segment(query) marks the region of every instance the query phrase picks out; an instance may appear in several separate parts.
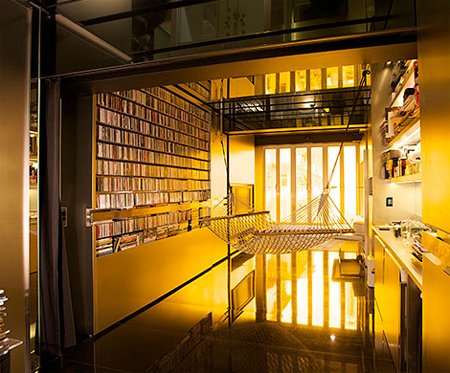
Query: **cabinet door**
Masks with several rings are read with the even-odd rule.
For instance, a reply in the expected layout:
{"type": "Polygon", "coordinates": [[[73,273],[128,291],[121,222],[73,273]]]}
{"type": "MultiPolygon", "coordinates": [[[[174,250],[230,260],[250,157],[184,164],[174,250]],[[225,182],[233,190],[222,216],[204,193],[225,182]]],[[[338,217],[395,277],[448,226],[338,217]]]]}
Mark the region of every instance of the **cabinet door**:
{"type": "Polygon", "coordinates": [[[424,254],[423,267],[423,368],[424,372],[450,372],[450,320],[449,316],[450,312],[450,277],[437,265],[426,256],[424,254]]]}

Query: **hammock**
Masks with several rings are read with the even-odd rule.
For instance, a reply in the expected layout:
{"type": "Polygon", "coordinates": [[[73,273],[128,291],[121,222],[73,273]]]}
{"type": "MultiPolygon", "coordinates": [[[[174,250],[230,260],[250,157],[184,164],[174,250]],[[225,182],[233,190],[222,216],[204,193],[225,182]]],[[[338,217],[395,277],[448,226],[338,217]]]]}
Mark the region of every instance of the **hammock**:
{"type": "Polygon", "coordinates": [[[279,223],[272,222],[269,211],[255,211],[247,205],[248,212],[242,212],[242,206],[246,205],[237,199],[232,193],[211,209],[211,217],[202,219],[201,223],[232,247],[248,254],[283,254],[310,249],[340,234],[355,232],[333,202],[326,189],[322,194],[296,211],[290,216],[279,223]]]}
{"type": "MultiPolygon", "coordinates": [[[[243,202],[237,200],[231,193],[211,210],[211,217],[201,219],[201,224],[207,226],[213,233],[233,247],[248,254],[282,254],[311,249],[327,241],[337,235],[355,232],[332,200],[329,194],[330,183],[337,165],[361,90],[366,82],[366,77],[371,71],[364,70],[362,76],[359,87],[337,156],[326,186],[321,195],[299,209],[279,223],[271,222],[270,211],[255,211],[247,205],[246,211],[242,211],[243,202]]],[[[225,155],[223,144],[222,149],[224,153],[225,166],[229,176],[229,170],[225,155]]]]}

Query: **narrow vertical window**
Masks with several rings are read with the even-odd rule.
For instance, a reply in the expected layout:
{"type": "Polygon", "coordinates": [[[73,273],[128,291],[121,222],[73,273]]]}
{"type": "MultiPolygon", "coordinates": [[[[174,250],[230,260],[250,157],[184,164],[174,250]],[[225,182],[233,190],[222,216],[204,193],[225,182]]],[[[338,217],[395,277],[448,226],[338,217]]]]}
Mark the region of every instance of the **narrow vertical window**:
{"type": "Polygon", "coordinates": [[[307,87],[307,81],[306,74],[306,70],[295,71],[295,79],[296,91],[298,92],[305,91],[307,87]]]}
{"type": "Polygon", "coordinates": [[[313,90],[318,90],[322,89],[322,70],[320,69],[311,69],[310,72],[310,89],[313,90]]]}
{"type": "Polygon", "coordinates": [[[290,221],[291,209],[291,148],[286,148],[284,149],[280,149],[280,219],[283,220],[286,218],[290,221]]]}
{"type": "Polygon", "coordinates": [[[339,68],[337,67],[331,67],[326,69],[327,73],[327,89],[334,88],[338,88],[339,86],[339,68]]]}
{"type": "Polygon", "coordinates": [[[277,177],[276,172],[277,165],[276,164],[276,149],[266,149],[265,152],[265,206],[266,210],[270,211],[272,220],[276,222],[276,202],[277,204],[276,197],[277,177]]]}

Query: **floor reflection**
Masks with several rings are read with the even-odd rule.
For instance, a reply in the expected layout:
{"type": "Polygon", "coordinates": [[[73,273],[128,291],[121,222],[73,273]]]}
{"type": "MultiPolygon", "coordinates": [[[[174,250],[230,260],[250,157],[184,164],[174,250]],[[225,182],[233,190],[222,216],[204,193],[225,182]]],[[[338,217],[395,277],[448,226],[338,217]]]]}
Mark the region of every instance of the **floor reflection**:
{"type": "MultiPolygon", "coordinates": [[[[239,372],[394,372],[392,361],[376,360],[373,351],[372,320],[366,288],[362,280],[354,278],[349,281],[333,281],[333,268],[339,261],[338,242],[323,250],[315,250],[283,255],[252,256],[245,254],[234,255],[230,260],[219,265],[162,302],[93,341],[89,341],[67,352],[62,359],[55,360],[43,368],[42,372],[239,372]]],[[[350,248],[343,257],[356,257],[357,249],[350,248]]]]}

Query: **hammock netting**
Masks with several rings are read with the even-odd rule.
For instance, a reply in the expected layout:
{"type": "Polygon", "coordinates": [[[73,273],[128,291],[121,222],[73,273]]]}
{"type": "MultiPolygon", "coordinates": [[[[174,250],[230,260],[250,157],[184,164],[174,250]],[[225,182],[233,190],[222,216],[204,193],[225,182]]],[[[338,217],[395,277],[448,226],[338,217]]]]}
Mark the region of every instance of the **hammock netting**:
{"type": "Polygon", "coordinates": [[[202,224],[206,226],[215,234],[234,248],[249,254],[285,254],[310,249],[340,234],[355,232],[333,202],[326,189],[321,195],[299,209],[279,223],[275,223],[271,219],[269,211],[256,211],[235,198],[233,194],[229,195],[211,209],[211,217],[202,219],[202,224]]]}

